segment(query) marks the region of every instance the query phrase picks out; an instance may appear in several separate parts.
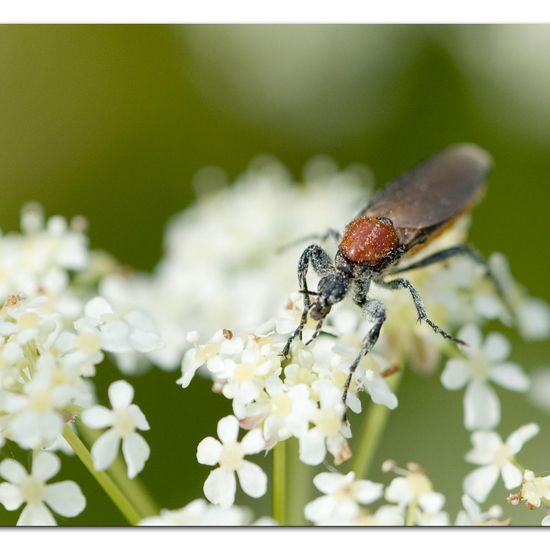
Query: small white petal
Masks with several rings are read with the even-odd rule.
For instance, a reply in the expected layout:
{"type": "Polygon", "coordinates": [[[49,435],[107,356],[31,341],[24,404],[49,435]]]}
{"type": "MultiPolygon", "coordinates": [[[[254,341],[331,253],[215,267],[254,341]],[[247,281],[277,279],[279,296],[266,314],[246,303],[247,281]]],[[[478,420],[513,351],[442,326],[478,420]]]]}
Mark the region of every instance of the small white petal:
{"type": "Polygon", "coordinates": [[[333,497],[327,496],[322,496],[307,504],[304,509],[304,517],[308,520],[314,523],[324,523],[333,517],[334,505],[335,502],[333,497]]]}
{"type": "Polygon", "coordinates": [[[542,340],[547,339],[550,335],[550,308],[548,304],[542,300],[534,298],[525,298],[520,304],[516,310],[519,331],[523,337],[528,340],[542,340]]]}
{"type": "Polygon", "coordinates": [[[101,331],[101,346],[103,350],[115,353],[125,353],[133,351],[133,349],[129,341],[130,330],[127,324],[119,320],[111,321],[103,325],[101,331]]]}
{"type": "Polygon", "coordinates": [[[495,484],[499,476],[499,470],[497,466],[493,465],[487,465],[476,469],[466,476],[463,483],[464,492],[472,497],[479,502],[484,502],[495,484]]]}
{"type": "Polygon", "coordinates": [[[254,498],[258,498],[264,495],[267,489],[267,477],[264,471],[257,465],[251,462],[244,460],[237,471],[237,474],[243,491],[250,496],[254,498]]]}
{"type": "Polygon", "coordinates": [[[466,454],[466,460],[472,463],[482,465],[489,464],[493,460],[495,455],[500,449],[503,443],[501,438],[496,432],[478,431],[472,434],[471,438],[473,449],[466,454]]]}
{"type": "Polygon", "coordinates": [[[504,360],[510,353],[510,344],[504,336],[498,333],[491,333],[487,336],[483,347],[486,354],[494,363],[504,360]]]}
{"type": "Polygon", "coordinates": [[[16,526],[55,526],[57,524],[53,516],[46,506],[42,502],[37,504],[28,504],[23,510],[17,522],[16,526]]]}
{"type": "Polygon", "coordinates": [[[505,388],[514,391],[524,392],[528,390],[530,385],[530,380],[529,378],[518,365],[511,363],[505,363],[492,367],[489,373],[489,378],[496,383],[505,388]]]}
{"type": "Polygon", "coordinates": [[[46,481],[56,475],[59,471],[61,464],[60,459],[52,453],[46,452],[40,452],[33,458],[32,469],[32,476],[42,481],[46,481]]]}
{"type": "Polygon", "coordinates": [[[449,359],[441,376],[441,382],[444,387],[449,390],[454,390],[462,388],[466,383],[470,376],[469,367],[462,359],[449,359]]]}
{"type": "Polygon", "coordinates": [[[423,510],[429,514],[434,514],[439,512],[443,508],[445,501],[445,497],[440,493],[435,492],[431,491],[423,494],[419,496],[419,503],[423,510]]]}
{"type": "Polygon", "coordinates": [[[91,452],[95,469],[101,471],[107,469],[114,461],[118,452],[120,437],[112,428],[100,436],[93,445],[91,452]]]}
{"type": "Polygon", "coordinates": [[[220,458],[220,454],[222,449],[222,444],[217,440],[209,436],[202,440],[197,447],[197,451],[196,455],[197,461],[201,464],[210,465],[214,465],[218,463],[220,458]]]}
{"type": "Polygon", "coordinates": [[[313,483],[318,490],[326,494],[333,494],[341,488],[348,484],[352,483],[355,479],[355,475],[353,471],[345,475],[334,473],[324,472],[315,476],[313,483]]]}
{"type": "Polygon", "coordinates": [[[326,455],[326,451],[324,438],[321,433],[316,427],[299,439],[299,457],[302,462],[309,465],[317,465],[321,463],[326,455]]]}
{"type": "Polygon", "coordinates": [[[58,514],[65,517],[74,517],[80,514],[84,509],[86,505],[86,500],[78,485],[72,481],[64,481],[51,484],[46,487],[45,502],[58,514]]]}
{"type": "Polygon", "coordinates": [[[236,481],[234,472],[231,472],[218,468],[210,472],[210,473],[203,486],[203,490],[206,497],[209,501],[224,508],[228,508],[234,503],[236,488],[236,481]]]}
{"type": "Polygon", "coordinates": [[[541,524],[543,526],[550,526],[550,514],[546,516],[545,516],[542,521],[541,524]]]}
{"type": "Polygon", "coordinates": [[[518,486],[522,483],[522,474],[520,470],[516,466],[509,462],[507,462],[502,466],[501,473],[506,489],[511,489],[518,486]]]}
{"type": "Polygon", "coordinates": [[[486,384],[481,382],[473,381],[467,387],[464,397],[464,411],[465,415],[464,420],[465,426],[468,430],[485,429],[490,429],[497,425],[500,419],[500,403],[496,394],[492,388],[486,384]]]}
{"type": "Polygon", "coordinates": [[[150,448],[145,439],[139,433],[132,433],[123,438],[122,445],[122,450],[127,466],[128,477],[132,479],[140,472],[141,472],[150,455],[150,448]]]}
{"type": "Polygon", "coordinates": [[[482,341],[482,337],[481,332],[476,325],[471,324],[466,326],[462,328],[458,334],[458,338],[466,342],[467,346],[463,350],[465,354],[469,356],[477,353],[481,346],[482,341]]]}
{"type": "Polygon", "coordinates": [[[103,406],[94,406],[82,412],[82,421],[89,427],[95,429],[102,429],[112,425],[113,419],[113,414],[111,410],[103,406]]]}
{"type": "Polygon", "coordinates": [[[113,313],[112,307],[110,305],[104,298],[100,297],[95,297],[86,304],[85,309],[85,316],[94,319],[100,319],[104,315],[109,315],[113,313]]]}
{"type": "Polygon", "coordinates": [[[19,486],[8,483],[0,483],[0,502],[6,509],[11,511],[19,508],[23,502],[23,498],[19,486]]]}
{"type": "Polygon", "coordinates": [[[511,447],[513,455],[514,454],[518,453],[526,442],[537,435],[539,432],[539,427],[536,423],[531,423],[521,427],[515,431],[507,438],[506,443],[511,447]]]}
{"type": "Polygon", "coordinates": [[[375,376],[366,382],[366,389],[370,395],[374,403],[383,405],[392,410],[398,406],[398,401],[396,396],[392,393],[384,379],[379,376],[375,376]]]}
{"type": "Polygon", "coordinates": [[[237,440],[239,429],[239,423],[236,417],[231,415],[220,419],[217,425],[217,433],[220,440],[223,443],[235,442],[237,440]]]}
{"type": "Polygon", "coordinates": [[[247,433],[243,438],[241,442],[242,449],[244,450],[245,454],[249,455],[258,453],[264,449],[265,449],[265,443],[260,429],[254,429],[247,433]]]}
{"type": "Polygon", "coordinates": [[[137,428],[141,430],[146,431],[150,429],[150,426],[144,414],[138,406],[134,404],[132,404],[128,407],[127,411],[135,422],[137,428]]]}
{"type": "Polygon", "coordinates": [[[413,500],[414,496],[409,482],[404,477],[396,477],[391,481],[390,485],[386,488],[385,497],[389,502],[400,504],[402,505],[407,504],[413,500]]]}
{"type": "Polygon", "coordinates": [[[0,474],[3,478],[12,483],[16,485],[20,485],[23,480],[27,477],[28,473],[20,463],[15,460],[9,458],[4,460],[0,464],[0,474]]]}
{"type": "Polygon", "coordinates": [[[131,404],[134,396],[134,389],[129,383],[124,380],[120,380],[110,384],[108,391],[109,399],[113,409],[126,408],[131,404]]]}
{"type": "Polygon", "coordinates": [[[375,483],[370,481],[364,480],[360,480],[356,482],[356,499],[359,503],[364,504],[369,504],[377,500],[382,496],[384,489],[383,484],[379,483],[375,483]]]}

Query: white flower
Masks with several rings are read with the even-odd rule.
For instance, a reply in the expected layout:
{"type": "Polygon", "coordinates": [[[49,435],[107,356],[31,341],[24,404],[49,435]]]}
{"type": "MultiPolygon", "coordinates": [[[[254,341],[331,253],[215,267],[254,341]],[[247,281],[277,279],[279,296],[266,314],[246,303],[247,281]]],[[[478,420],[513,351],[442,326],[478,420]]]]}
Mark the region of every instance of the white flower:
{"type": "Polygon", "coordinates": [[[305,518],[317,525],[339,525],[348,524],[357,518],[360,512],[360,504],[369,504],[380,498],[383,493],[383,485],[364,480],[356,480],[353,471],[345,475],[333,473],[320,473],[313,480],[315,485],[324,495],[307,504],[304,510],[305,518]]]}
{"type": "Polygon", "coordinates": [[[310,389],[304,384],[298,384],[290,387],[286,386],[278,376],[272,376],[266,383],[266,391],[269,397],[266,405],[267,411],[263,426],[265,440],[271,444],[284,440],[291,436],[301,438],[307,431],[309,422],[315,415],[317,408],[316,404],[310,397],[310,389]]]}
{"type": "Polygon", "coordinates": [[[536,298],[529,297],[526,292],[514,279],[511,273],[507,258],[503,254],[495,253],[490,256],[489,262],[493,272],[499,281],[507,300],[515,315],[518,328],[524,339],[529,340],[544,340],[550,336],[550,307],[547,302],[536,298]]]}
{"type": "Polygon", "coordinates": [[[447,523],[445,514],[441,512],[443,506],[445,502],[445,497],[440,493],[433,491],[433,487],[431,481],[422,471],[417,468],[413,468],[408,471],[403,478],[400,476],[393,479],[385,491],[385,497],[388,502],[396,504],[403,509],[411,506],[417,503],[419,507],[414,523],[438,525],[447,523]]]}
{"type": "Polygon", "coordinates": [[[233,415],[222,418],[218,423],[217,432],[220,442],[212,437],[207,437],[200,442],[197,449],[197,459],[199,463],[212,466],[219,464],[219,467],[211,471],[204,484],[204,493],[208,501],[226,508],[232,505],[235,499],[236,487],[235,472],[238,477],[242,488],[245,493],[254,498],[259,498],[265,494],[267,487],[267,477],[261,468],[255,464],[243,459],[246,455],[258,453],[265,448],[265,443],[258,428],[246,434],[240,443],[237,441],[239,428],[239,422],[233,415]]]}
{"type": "Polygon", "coordinates": [[[462,510],[458,513],[455,525],[460,526],[473,526],[490,525],[502,515],[502,508],[496,505],[491,507],[487,512],[482,512],[478,503],[468,495],[463,495],[462,502],[464,510],[462,510]]]}
{"type": "Polygon", "coordinates": [[[511,489],[520,485],[522,481],[522,474],[520,470],[513,462],[514,457],[522,448],[524,444],[538,433],[539,429],[536,424],[532,423],[523,426],[515,431],[503,442],[500,436],[494,432],[479,431],[473,433],[471,437],[473,448],[466,456],[466,461],[482,466],[474,470],[464,478],[464,492],[474,498],[479,502],[484,502],[497,481],[498,477],[502,476],[506,489],[511,489]]]}
{"type": "MultiPolygon", "coordinates": [[[[242,507],[232,506],[228,508],[224,508],[210,504],[203,499],[196,499],[191,502],[182,508],[177,510],[161,510],[160,515],[146,518],[138,524],[142,526],[241,526],[250,524],[251,514],[250,510],[242,507]]],[[[262,518],[252,525],[274,525],[275,523],[267,518],[262,518]]]]}
{"type": "Polygon", "coordinates": [[[125,381],[121,380],[110,384],[108,392],[112,410],[102,406],[94,406],[84,411],[82,415],[83,422],[91,428],[100,429],[111,426],[111,428],[101,435],[93,445],[91,452],[95,469],[100,471],[108,468],[116,458],[120,443],[122,439],[122,452],[127,465],[128,477],[133,478],[142,470],[150,454],[150,448],[146,441],[136,430],[150,430],[149,424],[139,406],[132,404],[134,393],[132,386],[125,381]]]}
{"type": "Polygon", "coordinates": [[[314,426],[305,434],[299,438],[299,456],[301,461],[309,465],[318,465],[324,460],[327,449],[335,458],[336,463],[341,463],[348,459],[350,455],[344,435],[348,435],[346,427],[343,422],[344,408],[341,391],[328,380],[320,380],[314,384],[320,395],[319,407],[312,420],[314,426]]]}
{"type": "Polygon", "coordinates": [[[23,393],[6,393],[4,397],[3,409],[11,415],[8,426],[10,437],[25,448],[37,448],[41,446],[46,447],[52,444],[63,428],[64,422],[61,411],[72,399],[76,394],[75,389],[70,385],[54,385],[52,379],[53,371],[48,364],[47,358],[40,358],[37,365],[37,372],[33,378],[23,386],[23,393]]]}
{"type": "Polygon", "coordinates": [[[22,504],[26,504],[17,522],[17,526],[43,526],[56,525],[56,521],[49,508],[59,515],[66,517],[74,517],[80,514],[85,508],[86,500],[77,484],[72,481],[65,481],[49,484],[45,482],[56,475],[60,468],[60,459],[51,453],[41,452],[34,456],[30,475],[17,461],[10,459],[5,459],[0,464],[0,475],[8,481],[0,484],[0,501],[7,510],[17,510],[22,504]]]}
{"type": "Polygon", "coordinates": [[[531,372],[531,382],[529,396],[531,402],[545,411],[550,413],[550,366],[546,365],[547,366],[540,367],[531,372]]]}
{"type": "Polygon", "coordinates": [[[89,333],[98,334],[101,340],[102,349],[115,353],[128,353],[136,351],[143,353],[150,352],[162,346],[162,341],[150,319],[142,312],[136,309],[126,312],[115,312],[110,304],[103,297],[95,297],[86,304],[84,317],[75,322],[75,328],[80,333],[89,333]]]}
{"type": "Polygon", "coordinates": [[[510,390],[524,392],[529,388],[529,379],[517,364],[503,361],[509,354],[510,346],[508,342],[502,335],[495,333],[489,334],[483,344],[480,330],[475,325],[468,325],[459,332],[458,337],[467,343],[462,349],[466,359],[453,358],[448,361],[441,377],[441,381],[445,388],[452,390],[461,388],[467,384],[464,400],[464,422],[467,430],[482,429],[490,429],[497,425],[500,419],[500,403],[494,390],[486,383],[491,381],[510,390]]]}
{"type": "Polygon", "coordinates": [[[543,477],[539,476],[535,476],[533,471],[529,470],[524,470],[523,481],[521,491],[521,500],[526,502],[530,508],[539,508],[541,505],[542,499],[550,500],[550,476],[543,477]]]}

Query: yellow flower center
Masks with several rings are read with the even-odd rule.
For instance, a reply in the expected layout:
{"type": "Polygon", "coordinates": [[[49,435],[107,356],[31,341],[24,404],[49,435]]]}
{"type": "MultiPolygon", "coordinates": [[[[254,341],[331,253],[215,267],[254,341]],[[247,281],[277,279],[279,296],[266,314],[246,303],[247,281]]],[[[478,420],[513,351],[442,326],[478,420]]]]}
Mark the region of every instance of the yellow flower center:
{"type": "Polygon", "coordinates": [[[256,363],[241,363],[236,368],[233,376],[234,380],[239,381],[244,381],[253,379],[255,377],[257,365],[256,363]]]}
{"type": "Polygon", "coordinates": [[[223,445],[220,455],[219,463],[222,468],[229,471],[233,471],[237,470],[240,466],[244,457],[244,453],[241,447],[241,444],[236,442],[231,442],[223,445]]]}
{"type": "Polygon", "coordinates": [[[36,313],[32,312],[26,312],[18,319],[17,324],[19,328],[24,329],[34,328],[39,322],[39,317],[36,313]]]}
{"type": "Polygon", "coordinates": [[[318,428],[325,437],[331,437],[337,435],[341,427],[342,419],[341,417],[342,416],[331,410],[320,410],[317,415],[317,419],[316,424],[318,428]]]}
{"type": "Polygon", "coordinates": [[[32,477],[27,477],[22,483],[20,487],[21,495],[25,502],[32,504],[36,504],[41,502],[44,500],[46,491],[45,489],[45,485],[43,482],[32,477]]]}
{"type": "Polygon", "coordinates": [[[495,454],[493,460],[493,464],[501,468],[506,462],[508,462],[511,455],[511,449],[507,444],[503,444],[500,448],[495,454]]]}
{"type": "Polygon", "coordinates": [[[407,476],[407,480],[411,489],[417,497],[428,492],[432,491],[433,487],[430,480],[424,474],[420,473],[409,473],[407,476]]]}
{"type": "Polygon", "coordinates": [[[53,400],[53,396],[51,392],[47,390],[43,390],[32,395],[30,402],[32,409],[38,412],[44,413],[52,410],[54,404],[53,400]]]}
{"type": "Polygon", "coordinates": [[[135,423],[133,418],[129,413],[127,409],[120,409],[114,411],[114,416],[113,427],[118,433],[122,437],[129,435],[135,431],[135,423]]]}
{"type": "Polygon", "coordinates": [[[76,337],[75,341],[75,345],[78,350],[84,353],[89,354],[95,353],[99,352],[101,347],[101,343],[100,339],[98,335],[94,333],[81,333],[76,337]]]}
{"type": "Polygon", "coordinates": [[[292,408],[292,402],[289,396],[285,393],[281,393],[273,397],[270,404],[271,408],[271,413],[275,416],[282,417],[290,415],[292,408]]]}

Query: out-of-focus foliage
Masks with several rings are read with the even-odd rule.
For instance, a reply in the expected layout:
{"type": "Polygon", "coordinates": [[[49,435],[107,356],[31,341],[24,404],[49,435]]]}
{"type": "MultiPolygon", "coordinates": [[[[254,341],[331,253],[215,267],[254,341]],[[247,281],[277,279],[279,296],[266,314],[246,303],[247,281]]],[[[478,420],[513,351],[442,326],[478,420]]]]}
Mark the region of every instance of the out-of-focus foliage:
{"type": "MultiPolygon", "coordinates": [[[[514,274],[535,295],[550,300],[550,289],[545,274],[550,266],[547,250],[550,161],[549,117],[550,89],[548,50],[550,26],[397,26],[193,26],[0,26],[0,226],[5,232],[16,228],[22,204],[32,200],[42,202],[48,214],[83,215],[89,219],[92,247],[109,250],[120,260],[136,268],[151,269],[161,257],[163,232],[167,220],[194,200],[194,176],[203,166],[219,165],[232,182],[256,155],[268,152],[281,160],[297,178],[311,155],[328,154],[342,167],[358,161],[371,167],[378,185],[452,142],[475,141],[493,154],[496,166],[483,201],[474,212],[470,238],[485,254],[499,249],[508,256],[514,274]]],[[[148,439],[153,453],[142,478],[165,508],[173,509],[200,496],[204,473],[195,460],[194,447],[227,411],[227,404],[211,395],[208,381],[196,381],[193,392],[183,392],[175,383],[178,374],[152,370],[135,379],[136,392],[152,428],[148,439]]],[[[468,434],[463,430],[461,396],[442,389],[438,376],[420,377],[408,372],[377,460],[392,457],[401,462],[413,460],[426,466],[435,485],[458,503],[462,488],[453,484],[468,472],[468,464],[450,477],[447,464],[469,447],[468,434]],[[456,432],[454,444],[441,448],[433,433],[456,432]],[[409,446],[419,450],[417,456],[408,455],[409,446]]],[[[77,479],[89,502],[80,520],[88,524],[120,524],[120,516],[75,458],[66,458],[67,477],[77,479]]],[[[549,415],[528,406],[520,395],[503,396],[503,434],[535,419],[544,430],[549,415]]],[[[514,356],[528,371],[550,362],[548,343],[522,345],[514,340],[514,356]]],[[[548,471],[548,445],[540,437],[525,452],[527,463],[548,471]]],[[[103,390],[120,375],[106,366],[96,377],[103,390]]],[[[523,509],[509,508],[503,514],[527,522],[531,519],[523,509]]],[[[0,523],[13,523],[13,515],[1,510],[0,523]]],[[[2,459],[18,453],[8,444],[2,450],[2,459]]],[[[289,254],[283,257],[292,273],[295,269],[295,259],[289,254]]],[[[316,212],[305,210],[304,216],[315,217],[316,212]]]]}

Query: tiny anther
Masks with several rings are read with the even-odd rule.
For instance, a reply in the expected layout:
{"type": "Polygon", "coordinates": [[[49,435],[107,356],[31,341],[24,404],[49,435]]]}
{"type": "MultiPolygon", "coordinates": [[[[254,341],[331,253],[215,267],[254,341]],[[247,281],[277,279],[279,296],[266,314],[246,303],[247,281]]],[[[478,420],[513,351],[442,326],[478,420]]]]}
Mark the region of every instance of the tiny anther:
{"type": "Polygon", "coordinates": [[[391,365],[386,369],[382,372],[382,377],[386,378],[393,375],[401,370],[401,368],[399,365],[395,364],[396,365],[391,365]]]}
{"type": "Polygon", "coordinates": [[[227,329],[223,329],[222,334],[223,332],[223,337],[228,340],[231,340],[233,337],[233,333],[231,330],[227,329]]]}

